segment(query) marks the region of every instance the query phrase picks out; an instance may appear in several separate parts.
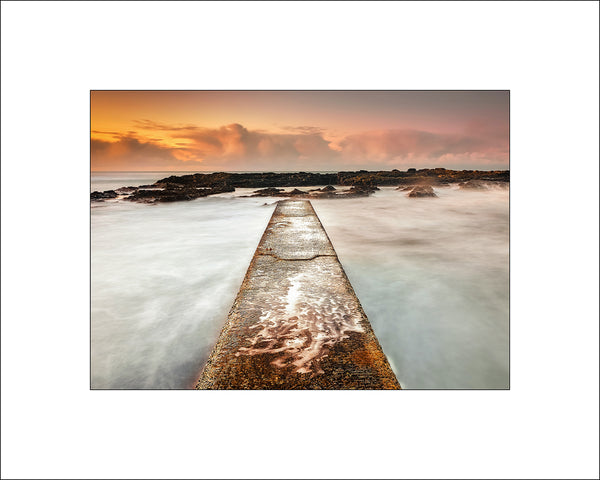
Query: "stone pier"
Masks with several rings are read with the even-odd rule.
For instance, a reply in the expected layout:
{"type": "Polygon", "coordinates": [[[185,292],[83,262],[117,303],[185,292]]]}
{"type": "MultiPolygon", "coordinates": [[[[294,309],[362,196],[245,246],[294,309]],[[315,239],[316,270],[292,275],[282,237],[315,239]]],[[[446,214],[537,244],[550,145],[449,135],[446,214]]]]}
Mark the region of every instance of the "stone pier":
{"type": "Polygon", "coordinates": [[[287,200],[278,203],[251,262],[227,321],[196,385],[197,389],[400,389],[399,384],[325,232],[310,202],[287,200]]]}

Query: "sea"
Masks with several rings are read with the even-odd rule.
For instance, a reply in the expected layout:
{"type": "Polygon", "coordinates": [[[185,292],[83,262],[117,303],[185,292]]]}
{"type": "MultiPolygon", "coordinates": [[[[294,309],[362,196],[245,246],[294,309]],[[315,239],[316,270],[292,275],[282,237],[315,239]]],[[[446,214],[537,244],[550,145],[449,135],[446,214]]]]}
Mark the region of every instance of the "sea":
{"type": "MultiPolygon", "coordinates": [[[[509,389],[509,188],[500,188],[481,191],[465,191],[453,186],[435,189],[439,198],[409,198],[394,187],[382,187],[370,197],[311,200],[396,376],[404,389],[509,389]]],[[[90,225],[91,231],[91,388],[96,389],[192,389],[217,339],[278,198],[243,198],[256,189],[237,189],[231,192],[185,202],[141,204],[114,199],[91,203],[90,225]]],[[[187,172],[95,172],[91,175],[90,192],[152,183],[169,175],[181,175],[187,172]]]]}

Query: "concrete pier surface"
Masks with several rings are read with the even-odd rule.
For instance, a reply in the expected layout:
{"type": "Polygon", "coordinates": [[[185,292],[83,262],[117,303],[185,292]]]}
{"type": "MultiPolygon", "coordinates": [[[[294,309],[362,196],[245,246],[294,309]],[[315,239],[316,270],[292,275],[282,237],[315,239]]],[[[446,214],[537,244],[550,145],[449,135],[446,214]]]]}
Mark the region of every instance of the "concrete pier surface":
{"type": "Polygon", "coordinates": [[[399,384],[341,265],[330,241],[309,201],[286,200],[278,203],[251,262],[227,321],[196,385],[196,389],[400,389],[399,384]]]}

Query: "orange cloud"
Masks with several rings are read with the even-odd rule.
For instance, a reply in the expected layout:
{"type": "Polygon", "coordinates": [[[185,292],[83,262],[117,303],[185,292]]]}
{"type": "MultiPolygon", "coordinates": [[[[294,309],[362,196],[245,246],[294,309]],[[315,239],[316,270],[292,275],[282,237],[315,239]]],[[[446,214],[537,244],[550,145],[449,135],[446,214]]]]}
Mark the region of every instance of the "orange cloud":
{"type": "Polygon", "coordinates": [[[329,142],[324,139],[321,134],[313,131],[285,134],[281,134],[250,130],[239,124],[224,125],[218,128],[208,128],[189,125],[170,125],[144,120],[135,122],[136,127],[156,137],[151,140],[141,137],[135,132],[120,136],[115,132],[93,132],[97,137],[100,133],[113,135],[112,142],[103,137],[92,139],[92,166],[93,170],[128,169],[175,169],[190,168],[244,170],[283,168],[288,169],[302,169],[310,165],[317,169],[319,162],[333,160],[339,153],[329,148],[329,142]]]}
{"type": "Polygon", "coordinates": [[[91,150],[92,170],[105,171],[132,170],[179,170],[182,166],[182,161],[191,160],[190,168],[201,168],[201,163],[191,158],[186,159],[184,155],[176,149],[168,148],[149,141],[141,141],[136,138],[128,136],[122,136],[116,141],[108,141],[95,138],[91,139],[91,150]]]}
{"type": "Polygon", "coordinates": [[[211,128],[189,125],[171,125],[147,120],[135,121],[135,127],[143,131],[145,137],[132,130],[120,136],[117,132],[92,132],[97,137],[92,139],[92,169],[97,170],[194,170],[327,170],[360,168],[383,169],[417,166],[427,167],[444,166],[452,168],[476,168],[481,165],[490,168],[505,168],[508,164],[508,134],[472,124],[465,134],[442,134],[433,132],[402,129],[373,131],[345,136],[334,144],[323,137],[327,133],[319,127],[306,126],[282,128],[291,133],[274,133],[261,130],[250,130],[237,123],[211,128]]]}

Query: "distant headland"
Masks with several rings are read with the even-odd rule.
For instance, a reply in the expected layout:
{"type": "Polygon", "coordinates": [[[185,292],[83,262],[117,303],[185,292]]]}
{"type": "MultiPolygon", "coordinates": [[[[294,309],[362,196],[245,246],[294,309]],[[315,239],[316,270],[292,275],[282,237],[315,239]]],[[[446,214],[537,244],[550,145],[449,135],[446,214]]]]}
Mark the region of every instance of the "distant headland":
{"type": "Polygon", "coordinates": [[[200,173],[166,177],[150,185],[130,186],[108,191],[91,193],[91,200],[96,201],[113,198],[121,197],[127,200],[147,203],[184,201],[216,194],[235,191],[235,188],[258,188],[251,196],[268,196],[306,198],[344,198],[370,195],[381,186],[396,186],[400,190],[407,190],[410,197],[435,196],[433,187],[445,187],[455,184],[464,189],[476,189],[503,188],[509,185],[510,177],[508,170],[449,170],[444,168],[422,169],[410,168],[404,172],[396,169],[389,171],[345,171],[334,173],[314,173],[310,172],[278,173],[271,172],[257,173],[238,173],[218,172],[207,174],[200,173]],[[296,188],[287,192],[281,187],[318,187],[324,187],[302,190],[296,188]]]}

